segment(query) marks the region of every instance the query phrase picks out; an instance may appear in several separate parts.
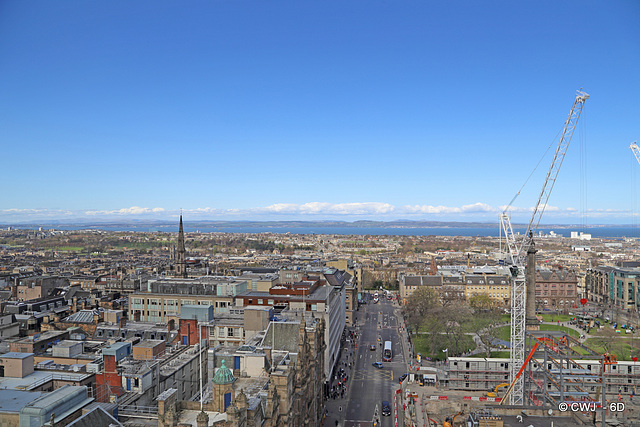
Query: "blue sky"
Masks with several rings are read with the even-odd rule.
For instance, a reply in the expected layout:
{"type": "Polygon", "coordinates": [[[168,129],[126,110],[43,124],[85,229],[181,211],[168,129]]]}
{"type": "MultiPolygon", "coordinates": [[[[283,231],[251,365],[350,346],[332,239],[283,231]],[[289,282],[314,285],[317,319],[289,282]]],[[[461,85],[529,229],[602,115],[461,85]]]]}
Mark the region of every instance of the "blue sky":
{"type": "MultiPolygon", "coordinates": [[[[173,218],[182,208],[189,219],[416,219],[458,221],[497,221],[498,214],[520,188],[564,124],[577,90],[582,87],[590,94],[542,223],[581,223],[583,209],[589,223],[631,223],[637,210],[638,164],[627,146],[640,138],[640,3],[636,1],[445,1],[171,1],[106,1],[0,2],[0,142],[3,178],[0,182],[0,223],[79,218],[173,218]]],[[[551,159],[548,155],[514,204],[513,220],[526,221],[535,202],[551,159]]]]}

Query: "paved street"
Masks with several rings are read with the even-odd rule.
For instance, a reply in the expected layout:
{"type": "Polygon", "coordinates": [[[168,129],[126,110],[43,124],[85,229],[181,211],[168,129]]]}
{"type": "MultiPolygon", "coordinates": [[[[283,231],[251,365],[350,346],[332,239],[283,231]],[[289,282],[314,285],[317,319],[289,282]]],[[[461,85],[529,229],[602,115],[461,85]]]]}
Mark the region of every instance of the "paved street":
{"type": "MultiPolygon", "coordinates": [[[[399,387],[398,377],[406,372],[405,354],[398,332],[398,327],[393,304],[389,299],[381,298],[379,304],[374,304],[370,301],[359,309],[357,326],[351,329],[359,335],[356,342],[343,350],[343,360],[346,364],[345,368],[349,377],[348,390],[344,398],[327,401],[328,416],[324,426],[334,426],[336,420],[342,425],[346,422],[373,422],[377,415],[381,426],[393,426],[394,416],[381,416],[382,401],[388,401],[393,412],[393,401],[396,391],[399,387]],[[385,341],[392,341],[393,357],[391,363],[382,361],[383,345],[385,341]],[[382,362],[383,368],[379,369],[371,365],[375,362],[382,362]],[[371,344],[375,346],[375,350],[370,349],[371,344]]],[[[399,413],[399,425],[403,422],[399,413]]]]}

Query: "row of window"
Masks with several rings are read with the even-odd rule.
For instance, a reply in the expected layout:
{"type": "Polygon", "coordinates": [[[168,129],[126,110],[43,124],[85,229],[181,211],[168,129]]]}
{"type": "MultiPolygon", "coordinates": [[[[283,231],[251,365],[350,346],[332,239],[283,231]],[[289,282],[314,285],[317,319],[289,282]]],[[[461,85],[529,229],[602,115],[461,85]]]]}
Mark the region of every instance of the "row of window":
{"type": "MultiPolygon", "coordinates": [[[[551,284],[552,289],[553,288],[557,288],[559,286],[560,288],[564,288],[566,286],[567,289],[572,289],[574,285],[570,284],[561,284],[559,285],[555,284],[551,284]]],[[[537,283],[536,282],[536,287],[541,287],[548,288],[549,286],[549,284],[543,283],[545,284],[537,283]]]]}
{"type": "Polygon", "coordinates": [[[490,294],[485,293],[475,292],[471,292],[470,295],[473,296],[482,295],[486,295],[492,298],[505,298],[509,295],[506,293],[488,293],[490,294]]]}
{"type": "MultiPolygon", "coordinates": [[[[482,279],[478,281],[478,284],[483,284],[485,283],[483,279],[482,279]]],[[[489,285],[490,284],[494,284],[496,282],[493,280],[488,280],[489,285]]],[[[500,284],[505,284],[507,283],[506,280],[502,280],[501,279],[500,284]]],[[[467,284],[473,284],[473,280],[467,280],[467,284]]]]}
{"type": "MultiPolygon", "coordinates": [[[[200,301],[190,300],[182,300],[164,299],[164,306],[168,308],[173,307],[178,307],[178,301],[180,306],[187,305],[205,305],[203,306],[213,305],[217,308],[227,308],[231,304],[226,301],[198,300],[200,301]]],[[[163,301],[162,299],[150,298],[152,299],[146,299],[146,304],[151,308],[161,306],[163,301]]],[[[145,304],[145,299],[141,298],[133,298],[133,308],[143,308],[144,302],[145,304]]]]}

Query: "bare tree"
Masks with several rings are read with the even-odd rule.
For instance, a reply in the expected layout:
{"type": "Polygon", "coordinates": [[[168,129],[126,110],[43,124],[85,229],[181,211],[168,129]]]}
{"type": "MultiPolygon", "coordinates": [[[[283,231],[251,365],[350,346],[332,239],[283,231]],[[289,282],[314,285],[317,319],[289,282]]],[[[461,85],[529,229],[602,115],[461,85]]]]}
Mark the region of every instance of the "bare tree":
{"type": "Polygon", "coordinates": [[[501,317],[499,310],[494,308],[484,309],[480,309],[476,304],[476,307],[473,311],[473,316],[476,334],[485,351],[486,357],[490,357],[491,347],[495,339],[495,329],[503,323],[501,317]]]}
{"type": "Polygon", "coordinates": [[[435,309],[438,305],[438,296],[431,288],[424,286],[425,287],[420,287],[408,298],[408,302],[404,309],[404,313],[409,324],[416,332],[423,323],[431,311],[435,309]]]}

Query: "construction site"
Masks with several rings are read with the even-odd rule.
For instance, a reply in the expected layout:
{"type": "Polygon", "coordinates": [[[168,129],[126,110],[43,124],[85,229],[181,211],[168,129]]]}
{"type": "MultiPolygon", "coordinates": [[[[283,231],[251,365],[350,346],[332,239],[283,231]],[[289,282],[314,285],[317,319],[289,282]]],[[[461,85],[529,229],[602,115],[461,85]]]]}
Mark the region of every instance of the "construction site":
{"type": "MultiPolygon", "coordinates": [[[[504,255],[504,265],[508,266],[511,276],[510,345],[508,359],[448,358],[447,365],[438,381],[440,386],[417,392],[415,387],[408,387],[406,391],[409,405],[405,420],[409,425],[489,427],[498,427],[522,425],[539,427],[588,425],[613,426],[640,426],[638,398],[634,399],[640,375],[636,361],[621,361],[613,354],[597,352],[579,340],[562,331],[540,330],[540,321],[535,308],[536,252],[534,237],[550,196],[588,94],[579,90],[563,127],[555,152],[525,234],[515,234],[510,219],[509,208],[520,193],[520,190],[500,215],[501,237],[501,250],[504,255]]],[[[633,143],[630,147],[640,162],[639,150],[633,143]]]]}

